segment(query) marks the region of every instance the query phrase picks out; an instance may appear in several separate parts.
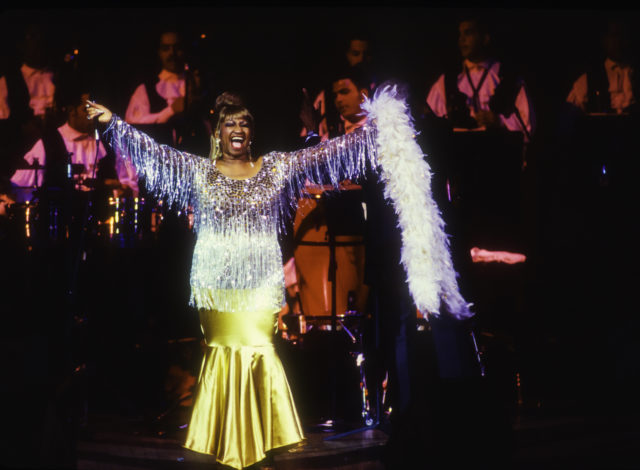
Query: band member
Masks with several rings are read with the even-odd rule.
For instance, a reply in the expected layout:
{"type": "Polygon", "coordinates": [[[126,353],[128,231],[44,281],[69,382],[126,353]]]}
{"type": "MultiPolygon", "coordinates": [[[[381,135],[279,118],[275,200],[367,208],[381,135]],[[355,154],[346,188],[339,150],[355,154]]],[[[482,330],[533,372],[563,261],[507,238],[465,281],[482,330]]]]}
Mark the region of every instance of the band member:
{"type": "MultiPolygon", "coordinates": [[[[330,247],[303,244],[308,242],[329,244],[329,229],[336,236],[335,240],[348,245],[334,247],[337,267],[336,274],[336,313],[342,316],[347,310],[364,311],[367,293],[364,281],[364,247],[362,243],[364,232],[364,216],[361,204],[362,198],[361,187],[350,181],[342,181],[340,187],[341,193],[331,195],[332,187],[309,187],[308,191],[318,197],[300,200],[294,223],[294,255],[296,275],[302,310],[306,316],[327,316],[332,314],[331,283],[329,279],[330,247]]],[[[366,118],[362,105],[369,92],[367,78],[361,66],[345,68],[336,74],[337,79],[333,80],[330,97],[340,113],[340,123],[335,135],[349,134],[366,124],[366,118]]],[[[302,115],[304,127],[317,136],[319,124],[315,123],[318,119],[307,97],[302,115]]],[[[318,138],[309,142],[318,142],[318,138]]]]}
{"type": "Polygon", "coordinates": [[[101,141],[96,139],[94,132],[94,123],[88,120],[85,105],[90,93],[76,83],[61,88],[57,98],[67,118],[64,125],[46,132],[24,156],[24,163],[33,168],[23,168],[16,171],[11,179],[13,185],[23,188],[21,200],[30,199],[30,194],[34,188],[45,186],[50,189],[64,187],[71,178],[75,179],[76,190],[89,191],[95,187],[95,179],[101,179],[102,183],[119,192],[137,190],[137,185],[128,172],[124,164],[116,165],[112,155],[109,161],[111,168],[99,163],[109,154],[101,141]]]}
{"type": "Polygon", "coordinates": [[[441,75],[431,88],[426,99],[428,109],[439,117],[446,117],[454,127],[472,129],[482,128],[486,129],[500,127],[513,131],[523,132],[527,141],[534,131],[535,121],[532,106],[524,82],[510,66],[497,59],[491,52],[492,37],[486,22],[477,16],[460,21],[458,26],[459,32],[458,45],[463,60],[461,69],[453,70],[441,75]]]}
{"type": "Polygon", "coordinates": [[[637,103],[638,96],[638,86],[629,32],[629,28],[623,21],[609,21],[601,37],[604,57],[587,72],[581,75],[575,82],[567,98],[568,102],[587,112],[598,113],[611,113],[620,114],[631,111],[637,103]]]}
{"type": "MultiPolygon", "coordinates": [[[[368,94],[375,88],[376,81],[372,72],[372,67],[374,55],[372,49],[372,41],[367,33],[352,31],[341,44],[340,54],[336,58],[336,63],[341,64],[337,70],[341,70],[352,67],[363,71],[358,74],[367,76],[368,82],[366,86],[368,94]]],[[[332,97],[332,84],[335,74],[335,70],[328,81],[318,93],[313,101],[313,107],[319,115],[317,128],[313,132],[318,135],[324,140],[344,132],[340,125],[343,120],[340,113],[335,107],[332,97]]],[[[312,129],[304,126],[300,133],[301,137],[307,137],[312,129]]],[[[308,113],[308,110],[302,110],[301,113],[308,113]]],[[[307,106],[306,101],[302,106],[307,106]]],[[[304,92],[309,93],[305,88],[304,92]]]]}
{"type": "Polygon", "coordinates": [[[203,95],[205,87],[202,81],[202,70],[187,63],[187,56],[181,35],[178,31],[166,30],[159,35],[157,54],[160,71],[149,75],[135,90],[129,101],[125,116],[127,122],[148,133],[162,143],[195,153],[206,153],[209,142],[209,130],[206,125],[203,95]]]}
{"type": "Polygon", "coordinates": [[[52,121],[54,106],[54,96],[56,88],[56,74],[52,65],[47,30],[43,25],[30,24],[24,28],[23,35],[18,44],[18,63],[3,63],[0,72],[0,136],[5,143],[0,150],[0,174],[11,176],[23,154],[40,138],[48,123],[52,121]]]}

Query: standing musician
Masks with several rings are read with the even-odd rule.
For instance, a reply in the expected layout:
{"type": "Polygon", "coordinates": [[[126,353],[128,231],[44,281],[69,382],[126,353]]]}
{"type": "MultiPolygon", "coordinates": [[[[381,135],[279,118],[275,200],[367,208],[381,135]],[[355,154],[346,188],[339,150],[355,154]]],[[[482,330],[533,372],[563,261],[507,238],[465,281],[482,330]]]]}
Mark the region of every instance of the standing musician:
{"type": "Polygon", "coordinates": [[[190,69],[189,67],[181,35],[176,30],[168,29],[159,35],[157,54],[161,72],[147,76],[142,83],[138,85],[130,99],[125,115],[125,121],[156,138],[159,142],[192,152],[203,154],[207,152],[209,141],[209,131],[203,118],[202,99],[203,88],[201,72],[198,68],[190,69]]]}
{"type": "Polygon", "coordinates": [[[52,66],[48,40],[49,36],[44,25],[30,24],[24,27],[23,35],[18,45],[19,61],[12,63],[3,59],[0,70],[0,136],[5,143],[0,151],[0,174],[10,176],[15,170],[20,158],[38,140],[53,118],[54,102],[54,95],[56,88],[56,73],[52,66]]]}
{"type": "MultiPolygon", "coordinates": [[[[340,185],[341,190],[355,192],[334,194],[324,193],[334,188],[312,186],[308,188],[309,192],[318,196],[323,194],[329,198],[330,207],[314,199],[304,199],[300,201],[294,223],[294,256],[297,282],[300,293],[301,307],[305,315],[312,316],[331,315],[331,288],[328,280],[329,260],[329,250],[316,247],[300,245],[300,241],[328,242],[328,218],[343,222],[351,216],[350,222],[357,226],[349,231],[349,241],[361,241],[363,233],[358,221],[364,222],[360,203],[353,204],[352,199],[361,199],[361,186],[349,181],[343,181],[340,185]],[[341,212],[341,214],[326,214],[328,210],[341,212]]],[[[367,79],[361,66],[345,67],[335,75],[332,85],[331,96],[340,116],[340,126],[331,137],[348,134],[363,126],[367,119],[361,106],[369,92],[367,79]]],[[[353,246],[335,246],[337,268],[336,277],[337,289],[336,309],[338,316],[351,309],[363,312],[366,302],[366,287],[364,283],[364,247],[354,242],[353,246]]],[[[306,95],[301,117],[308,135],[306,139],[310,143],[316,143],[323,138],[318,135],[318,119],[306,95]]],[[[339,231],[342,227],[331,227],[339,231]]],[[[342,235],[341,241],[348,240],[342,235]]]]}
{"type": "MultiPolygon", "coordinates": [[[[336,62],[341,64],[337,69],[343,69],[347,67],[355,67],[367,71],[369,83],[366,84],[367,93],[371,92],[375,86],[375,79],[372,72],[372,65],[374,61],[373,46],[371,38],[363,31],[357,32],[351,31],[343,42],[341,52],[336,58],[336,62]]],[[[319,123],[315,132],[323,141],[335,136],[344,133],[344,129],[341,125],[344,121],[331,99],[332,80],[329,80],[328,84],[317,94],[313,102],[313,107],[319,114],[319,123]]],[[[299,136],[307,138],[309,129],[304,125],[299,136]]],[[[302,106],[308,106],[308,96],[302,106]]],[[[303,109],[302,113],[308,114],[307,110],[303,109]]],[[[305,95],[308,90],[304,89],[305,95]]]]}
{"type": "Polygon", "coordinates": [[[441,75],[431,88],[426,99],[428,109],[439,117],[446,117],[454,128],[471,129],[486,129],[502,127],[512,131],[522,132],[528,141],[534,130],[535,121],[530,99],[527,93],[524,83],[511,68],[494,57],[491,51],[491,34],[485,22],[477,16],[460,21],[458,44],[463,61],[461,70],[453,70],[441,75]]]}
{"type": "Polygon", "coordinates": [[[639,92],[637,60],[633,56],[633,49],[631,45],[629,26],[622,21],[609,20],[601,37],[604,60],[601,54],[598,62],[590,66],[588,71],[582,74],[575,82],[567,98],[568,102],[588,113],[603,113],[622,114],[636,111],[638,106],[638,96],[639,92]]]}

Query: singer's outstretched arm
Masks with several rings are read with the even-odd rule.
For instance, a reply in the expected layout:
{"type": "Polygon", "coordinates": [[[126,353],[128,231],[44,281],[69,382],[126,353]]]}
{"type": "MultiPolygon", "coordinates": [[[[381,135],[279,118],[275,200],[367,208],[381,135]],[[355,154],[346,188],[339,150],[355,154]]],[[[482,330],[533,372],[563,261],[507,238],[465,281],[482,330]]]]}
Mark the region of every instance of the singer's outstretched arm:
{"type": "Polygon", "coordinates": [[[107,128],[102,132],[108,143],[124,158],[132,162],[138,174],[145,182],[147,188],[154,196],[165,199],[169,205],[179,210],[184,210],[195,204],[196,188],[199,184],[198,176],[205,174],[204,167],[211,165],[210,160],[176,150],[170,146],[159,144],[150,137],[125,122],[105,107],[94,102],[87,102],[87,111],[90,119],[96,119],[107,128]]]}

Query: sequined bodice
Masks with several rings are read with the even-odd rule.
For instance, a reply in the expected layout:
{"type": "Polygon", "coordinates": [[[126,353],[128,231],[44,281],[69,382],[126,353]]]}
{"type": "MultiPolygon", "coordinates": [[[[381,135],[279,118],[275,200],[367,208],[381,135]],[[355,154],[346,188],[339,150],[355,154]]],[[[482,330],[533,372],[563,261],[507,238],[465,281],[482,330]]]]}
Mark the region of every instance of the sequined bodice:
{"type": "Polygon", "coordinates": [[[111,144],[122,157],[130,159],[152,194],[166,200],[170,206],[183,209],[191,206],[194,214],[194,229],[197,235],[191,270],[191,304],[200,308],[231,312],[263,310],[279,311],[284,303],[284,276],[278,234],[285,216],[291,213],[304,189],[305,181],[335,184],[346,178],[356,178],[365,173],[366,159],[375,157],[375,131],[369,127],[316,146],[294,152],[271,152],[263,157],[261,168],[255,176],[241,180],[228,177],[221,173],[212,161],[161,145],[115,116],[105,133],[111,144]]]}
{"type": "Polygon", "coordinates": [[[268,309],[279,310],[284,299],[282,289],[284,283],[281,254],[277,238],[279,214],[284,183],[274,160],[275,155],[271,154],[263,158],[262,167],[254,177],[240,180],[227,177],[211,163],[196,180],[196,187],[198,208],[194,226],[199,234],[194,252],[191,275],[192,299],[196,305],[230,312],[247,309],[268,309]],[[238,296],[238,291],[242,292],[243,296],[238,296]]]}

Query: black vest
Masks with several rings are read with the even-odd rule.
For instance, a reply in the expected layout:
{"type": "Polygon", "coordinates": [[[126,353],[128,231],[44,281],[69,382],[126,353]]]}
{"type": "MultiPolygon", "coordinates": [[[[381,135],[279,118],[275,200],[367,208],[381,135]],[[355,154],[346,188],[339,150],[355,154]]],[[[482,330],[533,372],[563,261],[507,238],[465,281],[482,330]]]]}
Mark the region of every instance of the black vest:
{"type": "MultiPolygon", "coordinates": [[[[169,122],[160,124],[133,124],[136,128],[148,135],[161,144],[169,145],[175,147],[173,135],[174,128],[170,120],[169,122]]],[[[159,80],[157,75],[152,75],[143,80],[143,85],[147,94],[149,103],[149,113],[157,113],[166,108],[168,104],[166,100],[160,96],[156,89],[156,85],[159,80]]]]}
{"type": "MultiPolygon", "coordinates": [[[[476,120],[471,117],[469,107],[467,103],[468,97],[458,89],[458,76],[462,70],[458,68],[448,70],[444,75],[445,97],[448,117],[454,127],[469,128],[473,128],[477,126],[476,120]]],[[[518,77],[513,68],[507,67],[501,62],[499,70],[500,81],[489,101],[490,110],[495,113],[508,116],[515,111],[515,102],[520,89],[518,85],[518,77]]]]}
{"type": "Polygon", "coordinates": [[[46,156],[44,174],[44,182],[43,186],[48,189],[55,190],[65,188],[69,183],[68,172],[67,166],[71,161],[71,156],[67,149],[62,136],[56,128],[48,128],[43,132],[42,140],[46,156]]]}
{"type": "Polygon", "coordinates": [[[33,110],[29,107],[30,99],[28,89],[21,72],[20,67],[13,67],[6,70],[4,74],[7,86],[8,96],[8,102],[10,109],[10,119],[20,123],[25,121],[33,116],[33,110]]]}

